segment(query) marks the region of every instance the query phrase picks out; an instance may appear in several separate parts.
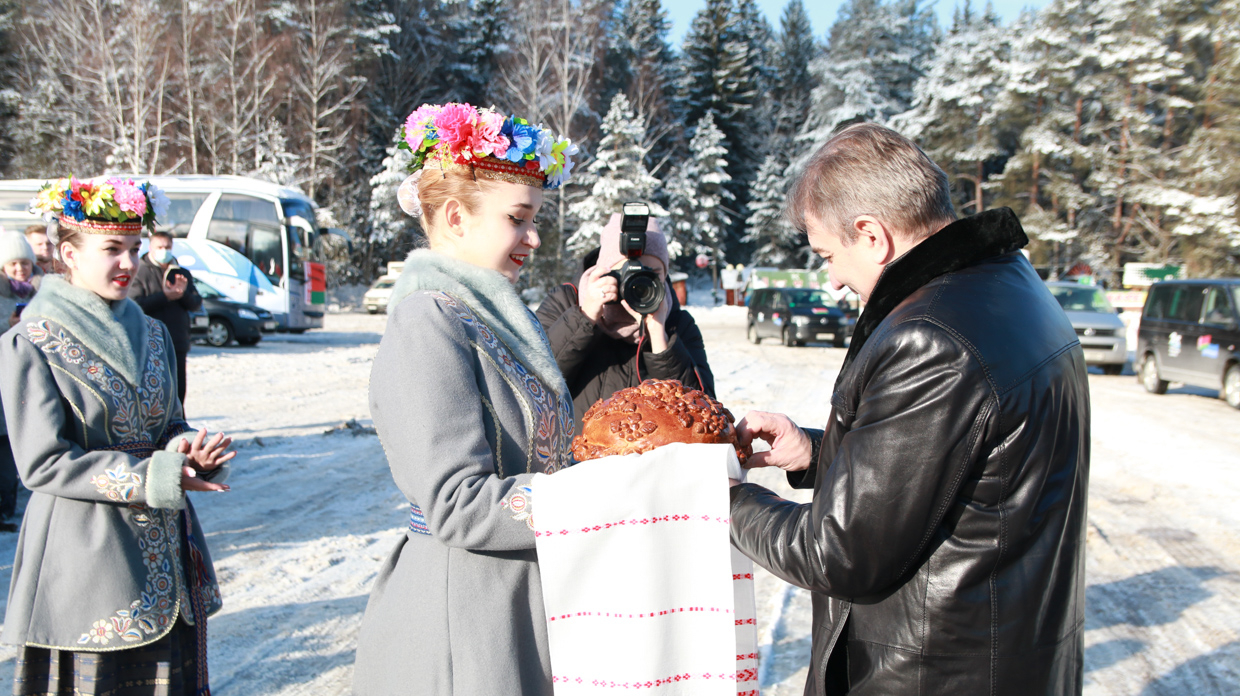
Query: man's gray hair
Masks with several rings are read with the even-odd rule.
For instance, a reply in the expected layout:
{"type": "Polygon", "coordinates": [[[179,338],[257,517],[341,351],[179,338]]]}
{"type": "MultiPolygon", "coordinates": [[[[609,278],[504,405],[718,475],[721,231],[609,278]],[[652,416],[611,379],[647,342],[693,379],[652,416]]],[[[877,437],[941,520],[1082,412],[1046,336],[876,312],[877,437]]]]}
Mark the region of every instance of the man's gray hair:
{"type": "Polygon", "coordinates": [[[894,233],[909,241],[919,241],[931,235],[956,218],[947,175],[915,143],[891,129],[873,123],[863,123],[847,127],[832,137],[811,159],[790,190],[786,212],[794,227],[803,232],[807,230],[806,219],[809,215],[823,225],[835,228],[845,245],[853,244],[858,236],[852,222],[860,215],[871,215],[888,226],[894,233]]]}

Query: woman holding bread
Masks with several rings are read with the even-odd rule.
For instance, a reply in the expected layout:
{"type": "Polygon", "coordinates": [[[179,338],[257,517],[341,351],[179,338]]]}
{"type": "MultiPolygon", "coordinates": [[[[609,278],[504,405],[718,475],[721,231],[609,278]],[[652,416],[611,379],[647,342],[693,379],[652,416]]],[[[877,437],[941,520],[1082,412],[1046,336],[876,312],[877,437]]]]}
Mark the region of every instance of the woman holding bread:
{"type": "Polygon", "coordinates": [[[195,434],[184,421],[178,396],[172,339],[163,324],[146,316],[126,295],[137,266],[141,229],[151,228],[168,199],[152,186],[118,178],[85,181],[69,178],[46,185],[33,203],[37,211],[61,216],[56,249],[67,268],[63,277],[48,275],[16,325],[0,339],[0,391],[13,452],[23,483],[32,491],[21,526],[4,623],[3,642],[18,646],[14,680],[14,694],[207,694],[207,617],[222,606],[211,560],[187,491],[224,491],[230,440],[219,434],[207,442],[205,431],[195,434]]]}
{"type": "Polygon", "coordinates": [[[575,146],[521,120],[464,104],[422,105],[404,124],[403,145],[413,152],[412,175],[399,189],[402,208],[419,218],[431,247],[411,253],[390,298],[388,326],[373,365],[369,405],[395,481],[410,503],[410,524],[376,578],[359,637],[354,682],[356,694],[551,695],[552,680],[532,518],[529,484],[534,473],[551,473],[571,464],[572,402],[540,326],[513,288],[523,267],[539,244],[535,218],[543,202],[543,189],[559,187],[570,174],[575,146]]]}

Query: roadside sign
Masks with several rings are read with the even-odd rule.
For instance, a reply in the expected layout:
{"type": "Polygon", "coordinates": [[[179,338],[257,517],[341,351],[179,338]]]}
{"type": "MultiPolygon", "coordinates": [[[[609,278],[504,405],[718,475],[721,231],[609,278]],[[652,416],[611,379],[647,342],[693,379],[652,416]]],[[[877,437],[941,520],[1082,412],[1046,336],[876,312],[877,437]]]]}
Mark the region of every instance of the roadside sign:
{"type": "Polygon", "coordinates": [[[1147,287],[1158,281],[1166,280],[1181,279],[1185,277],[1184,267],[1179,265],[1147,263],[1125,263],[1123,272],[1122,283],[1124,287],[1147,287]]]}

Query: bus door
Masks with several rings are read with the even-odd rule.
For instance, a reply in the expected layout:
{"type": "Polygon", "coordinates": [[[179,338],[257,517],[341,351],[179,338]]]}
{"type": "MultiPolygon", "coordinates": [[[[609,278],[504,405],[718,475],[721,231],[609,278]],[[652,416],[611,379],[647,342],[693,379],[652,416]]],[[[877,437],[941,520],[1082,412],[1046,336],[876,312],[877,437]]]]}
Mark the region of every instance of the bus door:
{"type": "Polygon", "coordinates": [[[219,196],[206,231],[206,238],[236,251],[250,260],[256,273],[262,273],[275,289],[274,293],[258,292],[257,284],[253,284],[252,296],[248,301],[272,312],[283,328],[289,326],[290,314],[288,265],[284,245],[284,233],[274,201],[241,194],[224,193],[219,196]]]}

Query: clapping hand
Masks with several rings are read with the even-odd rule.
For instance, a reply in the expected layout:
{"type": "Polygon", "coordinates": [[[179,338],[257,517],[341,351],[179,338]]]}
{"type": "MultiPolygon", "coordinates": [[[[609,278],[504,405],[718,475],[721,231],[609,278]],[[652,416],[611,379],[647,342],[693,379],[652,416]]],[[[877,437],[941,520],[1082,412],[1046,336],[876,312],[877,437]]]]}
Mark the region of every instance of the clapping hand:
{"type": "Polygon", "coordinates": [[[806,470],[810,466],[813,447],[809,437],[786,415],[754,411],[750,411],[736,426],[741,447],[750,445],[755,438],[763,440],[770,444],[771,448],[768,452],[756,452],[748,458],[745,467],[750,468],[773,466],[789,472],[806,470]]]}
{"type": "Polygon", "coordinates": [[[227,491],[231,489],[226,485],[207,482],[199,478],[199,474],[213,471],[236,456],[236,450],[228,450],[232,443],[232,439],[219,432],[207,443],[207,431],[204,429],[199,431],[193,441],[183,440],[178,443],[177,452],[186,455],[186,464],[183,468],[182,477],[182,490],[187,491],[227,491]]]}

